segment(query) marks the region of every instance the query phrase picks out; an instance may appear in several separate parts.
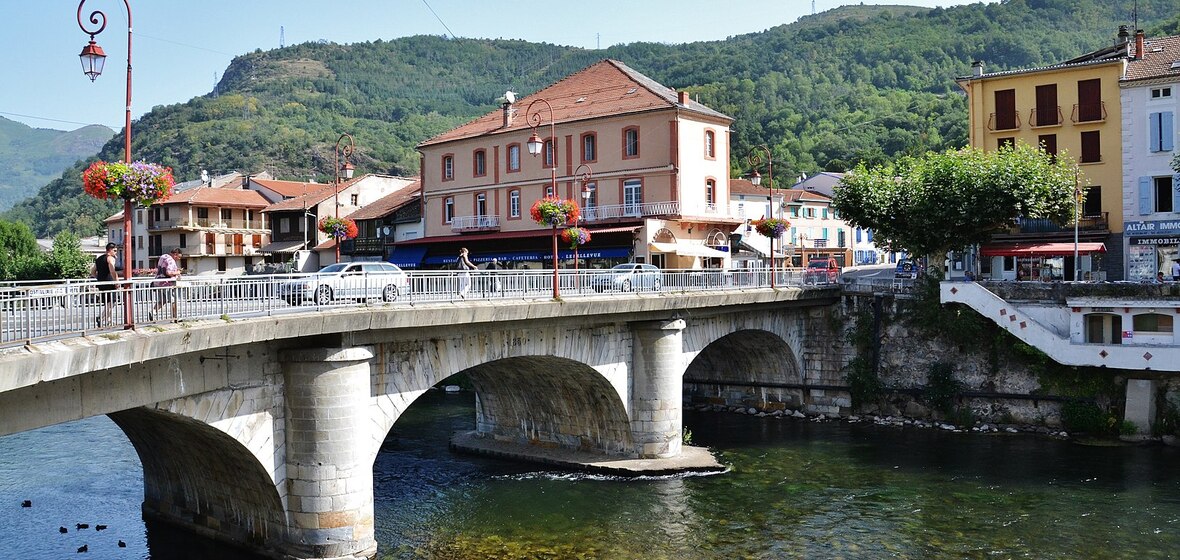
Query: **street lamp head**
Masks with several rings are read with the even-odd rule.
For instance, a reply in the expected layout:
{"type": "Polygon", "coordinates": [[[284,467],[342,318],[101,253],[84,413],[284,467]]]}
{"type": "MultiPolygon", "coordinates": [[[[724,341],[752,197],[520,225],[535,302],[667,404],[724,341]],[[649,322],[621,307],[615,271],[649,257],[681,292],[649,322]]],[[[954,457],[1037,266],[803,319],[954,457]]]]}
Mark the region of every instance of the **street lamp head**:
{"type": "Polygon", "coordinates": [[[535,156],[542,152],[543,144],[535,129],[534,129],[530,137],[527,142],[527,148],[530,154],[535,156]]]}
{"type": "Polygon", "coordinates": [[[761,176],[759,172],[755,170],[752,175],[750,180],[753,185],[758,186],[761,184],[761,176]]]}
{"type": "Polygon", "coordinates": [[[92,82],[102,73],[106,56],[102,48],[94,41],[92,35],[89,43],[84,47],[79,55],[80,61],[85,75],[89,77],[92,82]]]}
{"type": "Polygon", "coordinates": [[[343,167],[343,176],[347,179],[352,179],[355,171],[355,167],[351,163],[346,161],[343,167]]]}

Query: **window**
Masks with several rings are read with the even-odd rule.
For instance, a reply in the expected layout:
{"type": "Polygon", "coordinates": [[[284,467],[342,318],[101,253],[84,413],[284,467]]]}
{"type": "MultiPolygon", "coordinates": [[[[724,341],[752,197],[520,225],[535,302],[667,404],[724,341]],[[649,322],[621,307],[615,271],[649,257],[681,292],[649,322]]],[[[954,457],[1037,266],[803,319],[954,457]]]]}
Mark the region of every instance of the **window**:
{"type": "Polygon", "coordinates": [[[1095,163],[1101,161],[1100,137],[1100,131],[1089,131],[1081,133],[1081,163],[1095,163]]]}
{"type": "Polygon", "coordinates": [[[183,248],[187,247],[187,235],[183,234],[179,236],[179,247],[183,248]]]}
{"type": "Polygon", "coordinates": [[[995,130],[1011,130],[1017,128],[1017,119],[1015,97],[1015,90],[1013,89],[994,91],[995,105],[995,130]]]}
{"type": "Polygon", "coordinates": [[[517,218],[521,217],[521,209],[520,190],[512,190],[509,194],[509,213],[510,217],[517,218]]]}
{"type": "Polygon", "coordinates": [[[867,242],[873,242],[873,230],[869,229],[867,230],[866,231],[866,238],[867,242]]]}
{"type": "Polygon", "coordinates": [[[1057,143],[1057,138],[1055,134],[1038,135],[1038,144],[1043,151],[1051,155],[1055,161],[1058,152],[1057,143]]]}
{"type": "Polygon", "coordinates": [[[544,168],[551,168],[555,166],[554,141],[553,137],[545,139],[543,151],[544,153],[544,168]]]}
{"type": "Polygon", "coordinates": [[[354,206],[359,206],[359,194],[351,194],[350,197],[350,205],[356,207],[354,206]]]}
{"type": "Polygon", "coordinates": [[[1133,328],[1135,332],[1173,333],[1173,317],[1169,315],[1154,313],[1146,313],[1133,315],[1133,328]]]}
{"type": "Polygon", "coordinates": [[[623,130],[623,159],[634,158],[639,157],[639,129],[635,127],[630,127],[623,130]]]}
{"type": "Polygon", "coordinates": [[[594,162],[597,160],[596,141],[596,135],[592,133],[588,133],[582,136],[582,162],[586,163],[590,162],[594,162]]]}
{"type": "Polygon", "coordinates": [[[821,219],[825,219],[824,220],[828,219],[828,208],[822,208],[821,211],[821,219]]]}
{"type": "Polygon", "coordinates": [[[545,191],[545,197],[551,197],[555,196],[554,186],[551,184],[545,186],[544,193],[545,191]]]}
{"type": "Polygon", "coordinates": [[[232,209],[220,209],[220,219],[224,221],[228,221],[232,219],[232,209]]]}
{"type": "Polygon", "coordinates": [[[1180,192],[1174,190],[1175,185],[1174,176],[1150,177],[1139,177],[1139,214],[1144,215],[1159,212],[1176,212],[1180,205],[1180,192]]]}
{"type": "Polygon", "coordinates": [[[1057,98],[1057,84],[1037,85],[1035,91],[1036,102],[1034,122],[1035,126],[1048,126],[1060,124],[1059,109],[1057,98]]]}
{"type": "Polygon", "coordinates": [[[1085,195],[1085,200],[1083,204],[1082,211],[1083,217],[1101,217],[1102,213],[1102,192],[1100,186],[1092,186],[1086,188],[1085,195]]]}
{"type": "Polygon", "coordinates": [[[444,199],[444,223],[452,223],[454,216],[454,197],[448,197],[444,199]]]}
{"type": "Polygon", "coordinates": [[[473,152],[473,176],[478,177],[486,176],[487,172],[486,157],[486,150],[480,149],[473,152]]]}
{"type": "Polygon", "coordinates": [[[1149,139],[1150,151],[1155,152],[1168,152],[1173,150],[1173,112],[1158,112],[1149,114],[1149,139]]]}
{"type": "Polygon", "coordinates": [[[624,211],[628,214],[637,214],[641,213],[641,206],[643,201],[642,190],[642,180],[638,179],[626,179],[623,184],[623,193],[624,211]]]}
{"type": "Polygon", "coordinates": [[[451,153],[443,156],[442,161],[442,180],[447,181],[454,179],[454,157],[451,153]]]}
{"type": "Polygon", "coordinates": [[[706,204],[712,205],[715,204],[715,181],[712,179],[708,179],[706,182],[706,204]]]}
{"type": "Polygon", "coordinates": [[[476,195],[476,215],[481,217],[487,215],[487,202],[485,193],[480,193],[476,195]]]}
{"type": "Polygon", "coordinates": [[[208,219],[208,208],[199,207],[197,210],[197,219],[208,219]]]}
{"type": "Polygon", "coordinates": [[[508,172],[520,172],[520,163],[521,147],[519,143],[508,144],[506,158],[507,158],[506,165],[508,172]]]}
{"type": "Polygon", "coordinates": [[[1101,98],[1101,79],[1092,79],[1078,81],[1078,97],[1079,101],[1077,110],[1078,122],[1095,121],[1103,120],[1103,104],[1101,98]]]}
{"type": "Polygon", "coordinates": [[[1015,144],[1015,137],[1002,137],[997,139],[997,149],[1013,148],[1015,144]]]}
{"type": "Polygon", "coordinates": [[[1163,87],[1159,88],[1151,88],[1151,99],[1155,99],[1168,98],[1172,97],[1172,91],[1171,87],[1163,87]]]}
{"type": "Polygon", "coordinates": [[[715,132],[711,130],[705,131],[705,136],[704,140],[705,144],[704,156],[709,160],[715,159],[715,132]]]}
{"type": "Polygon", "coordinates": [[[587,187],[589,191],[589,197],[583,198],[586,210],[592,209],[598,205],[597,188],[596,183],[588,183],[587,187]]]}

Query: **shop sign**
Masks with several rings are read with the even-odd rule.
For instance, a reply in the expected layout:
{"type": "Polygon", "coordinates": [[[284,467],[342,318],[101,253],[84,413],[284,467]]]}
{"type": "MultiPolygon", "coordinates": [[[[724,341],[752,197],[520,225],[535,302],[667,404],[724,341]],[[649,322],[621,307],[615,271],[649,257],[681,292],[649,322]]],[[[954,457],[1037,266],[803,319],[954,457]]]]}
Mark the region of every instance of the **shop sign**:
{"type": "Polygon", "coordinates": [[[1124,232],[1129,235],[1133,236],[1163,234],[1180,234],[1180,220],[1163,220],[1161,221],[1129,221],[1124,223],[1124,232]]]}
{"type": "Polygon", "coordinates": [[[1175,245],[1180,244],[1180,236],[1154,236],[1152,237],[1130,237],[1129,240],[1130,245],[1175,245]]]}

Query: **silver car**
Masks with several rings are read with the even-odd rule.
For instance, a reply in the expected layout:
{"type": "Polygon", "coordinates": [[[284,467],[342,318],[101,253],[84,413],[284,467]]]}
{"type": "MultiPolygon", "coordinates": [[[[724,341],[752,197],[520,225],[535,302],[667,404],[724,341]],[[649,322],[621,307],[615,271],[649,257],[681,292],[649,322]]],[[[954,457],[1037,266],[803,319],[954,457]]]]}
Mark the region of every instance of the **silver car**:
{"type": "Polygon", "coordinates": [[[398,267],[390,263],[380,262],[352,262],[332,264],[309,276],[294,279],[278,285],[277,295],[292,305],[297,305],[306,300],[313,301],[319,305],[326,305],[335,300],[353,300],[362,301],[379,298],[387,302],[395,301],[399,295],[408,292],[409,282],[407,275],[398,267]]]}
{"type": "Polygon", "coordinates": [[[596,275],[592,278],[591,285],[595,291],[600,292],[609,290],[626,292],[636,290],[646,290],[659,291],[662,286],[662,274],[659,268],[653,265],[636,263],[627,263],[614,266],[610,270],[596,275]]]}

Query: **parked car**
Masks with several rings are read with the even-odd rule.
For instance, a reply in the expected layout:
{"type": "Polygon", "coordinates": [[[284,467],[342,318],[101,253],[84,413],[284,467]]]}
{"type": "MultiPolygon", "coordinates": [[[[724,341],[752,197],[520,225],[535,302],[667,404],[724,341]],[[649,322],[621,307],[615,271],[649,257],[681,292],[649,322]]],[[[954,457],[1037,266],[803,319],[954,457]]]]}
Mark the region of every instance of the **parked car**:
{"type": "Polygon", "coordinates": [[[808,261],[803,281],[807,284],[835,283],[839,277],[840,269],[835,259],[831,257],[824,258],[813,258],[808,261]]]}
{"type": "Polygon", "coordinates": [[[409,280],[406,274],[398,267],[390,263],[380,262],[352,262],[331,264],[311,275],[284,282],[278,286],[277,295],[292,305],[297,305],[304,301],[312,301],[320,305],[326,305],[335,300],[350,299],[361,301],[379,298],[387,302],[396,300],[398,296],[408,290],[409,280]]]}
{"type": "Polygon", "coordinates": [[[616,291],[650,290],[657,291],[662,288],[662,274],[659,268],[653,265],[636,263],[627,263],[614,266],[609,270],[594,276],[591,281],[591,285],[595,291],[600,292],[609,290],[616,291]]]}

